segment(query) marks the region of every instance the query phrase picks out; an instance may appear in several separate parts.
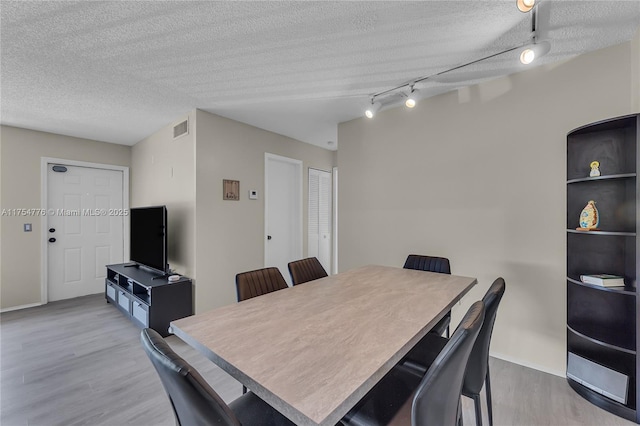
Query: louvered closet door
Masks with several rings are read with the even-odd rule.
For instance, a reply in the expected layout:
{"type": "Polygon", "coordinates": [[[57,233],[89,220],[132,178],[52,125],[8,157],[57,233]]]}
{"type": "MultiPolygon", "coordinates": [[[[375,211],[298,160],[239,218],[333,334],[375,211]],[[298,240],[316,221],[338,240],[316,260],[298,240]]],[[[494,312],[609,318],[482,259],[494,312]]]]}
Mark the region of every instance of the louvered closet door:
{"type": "Polygon", "coordinates": [[[332,215],[331,202],[331,190],[332,174],[329,172],[309,168],[309,204],[308,213],[309,217],[308,230],[308,257],[317,257],[324,268],[327,272],[331,272],[332,223],[331,219],[332,215]]]}

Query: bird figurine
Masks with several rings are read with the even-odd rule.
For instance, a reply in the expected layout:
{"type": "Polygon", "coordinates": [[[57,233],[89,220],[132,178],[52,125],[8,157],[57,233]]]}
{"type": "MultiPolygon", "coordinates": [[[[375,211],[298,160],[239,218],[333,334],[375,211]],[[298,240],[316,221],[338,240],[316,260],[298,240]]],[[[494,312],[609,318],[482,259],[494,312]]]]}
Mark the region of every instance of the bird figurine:
{"type": "Polygon", "coordinates": [[[579,226],[578,230],[588,231],[597,229],[599,222],[599,214],[595,204],[595,200],[590,200],[581,212],[579,220],[580,228],[579,226]]]}

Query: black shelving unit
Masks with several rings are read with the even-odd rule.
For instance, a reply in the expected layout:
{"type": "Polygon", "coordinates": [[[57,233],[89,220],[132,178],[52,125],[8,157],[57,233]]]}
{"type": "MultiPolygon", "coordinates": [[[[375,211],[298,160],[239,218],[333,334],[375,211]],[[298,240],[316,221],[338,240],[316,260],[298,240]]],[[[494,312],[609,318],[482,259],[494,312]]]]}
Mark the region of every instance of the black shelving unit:
{"type": "Polygon", "coordinates": [[[169,333],[169,323],[174,320],[193,315],[192,280],[186,277],[182,277],[177,281],[169,282],[166,276],[160,273],[144,267],[130,264],[121,264],[107,265],[107,277],[105,281],[105,297],[107,301],[115,306],[135,324],[143,328],[150,327],[166,337],[169,333]]]}
{"type": "Polygon", "coordinates": [[[590,124],[571,131],[567,136],[567,349],[567,380],[573,389],[588,400],[606,410],[640,424],[640,399],[638,393],[640,362],[637,352],[640,301],[637,295],[636,284],[640,266],[636,255],[640,252],[640,243],[638,239],[640,191],[637,180],[640,116],[636,114],[590,124]],[[595,200],[601,223],[596,231],[577,231],[580,213],[589,200],[595,200]],[[579,275],[598,274],[604,273],[624,276],[624,287],[603,287],[582,283],[579,275]],[[595,160],[600,161],[601,176],[589,177],[590,163],[595,160]],[[620,386],[620,377],[628,377],[626,389],[620,386]],[[609,386],[618,390],[611,394],[609,386]],[[619,390],[624,389],[620,397],[619,390]]]}

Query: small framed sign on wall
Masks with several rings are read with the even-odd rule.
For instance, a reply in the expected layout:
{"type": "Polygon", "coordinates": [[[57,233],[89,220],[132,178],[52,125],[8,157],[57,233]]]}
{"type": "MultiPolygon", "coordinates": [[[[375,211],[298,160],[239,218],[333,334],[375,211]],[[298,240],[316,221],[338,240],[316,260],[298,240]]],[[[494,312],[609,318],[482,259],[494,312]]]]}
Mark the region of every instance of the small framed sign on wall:
{"type": "Polygon", "coordinates": [[[239,200],[240,196],[239,181],[235,180],[231,180],[223,179],[223,200],[239,200]]]}

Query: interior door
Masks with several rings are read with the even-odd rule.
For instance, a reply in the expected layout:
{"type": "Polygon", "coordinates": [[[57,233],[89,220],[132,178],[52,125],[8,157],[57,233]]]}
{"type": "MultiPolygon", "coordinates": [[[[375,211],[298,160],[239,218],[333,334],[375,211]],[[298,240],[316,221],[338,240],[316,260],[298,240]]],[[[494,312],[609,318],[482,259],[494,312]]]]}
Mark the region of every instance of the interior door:
{"type": "Polygon", "coordinates": [[[316,256],[327,272],[331,273],[332,225],[332,214],[331,201],[332,193],[331,189],[332,183],[332,176],[330,172],[309,168],[308,179],[309,188],[308,193],[309,200],[308,207],[308,257],[316,256]]]}
{"type": "Polygon", "coordinates": [[[292,285],[287,266],[289,262],[302,258],[302,161],[296,160],[271,154],[265,154],[265,267],[277,266],[288,284],[292,285]]]}
{"type": "Polygon", "coordinates": [[[104,292],[105,265],[123,262],[124,250],[123,232],[125,216],[129,213],[123,209],[123,171],[97,169],[85,167],[48,164],[47,169],[47,227],[46,232],[48,261],[47,270],[48,300],[53,301],[104,292]]]}

